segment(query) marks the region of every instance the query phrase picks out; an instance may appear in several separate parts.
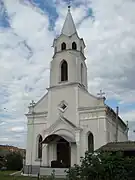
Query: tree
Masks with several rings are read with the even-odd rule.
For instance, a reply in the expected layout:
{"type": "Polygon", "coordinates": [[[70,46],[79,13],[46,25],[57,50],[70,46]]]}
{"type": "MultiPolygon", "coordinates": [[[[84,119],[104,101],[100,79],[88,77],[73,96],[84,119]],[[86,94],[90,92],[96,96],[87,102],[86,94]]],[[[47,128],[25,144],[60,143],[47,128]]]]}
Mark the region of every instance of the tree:
{"type": "Polygon", "coordinates": [[[23,166],[23,159],[22,155],[18,152],[14,152],[9,154],[6,156],[6,166],[8,170],[21,170],[23,166]]]}
{"type": "Polygon", "coordinates": [[[81,158],[81,165],[79,166],[75,165],[74,168],[69,169],[69,170],[67,173],[67,178],[71,180],[133,180],[135,176],[135,171],[134,173],[135,165],[135,158],[133,157],[124,157],[122,152],[114,153],[104,153],[102,152],[97,154],[95,153],[92,154],[87,152],[86,153],[84,158],[81,158]]]}

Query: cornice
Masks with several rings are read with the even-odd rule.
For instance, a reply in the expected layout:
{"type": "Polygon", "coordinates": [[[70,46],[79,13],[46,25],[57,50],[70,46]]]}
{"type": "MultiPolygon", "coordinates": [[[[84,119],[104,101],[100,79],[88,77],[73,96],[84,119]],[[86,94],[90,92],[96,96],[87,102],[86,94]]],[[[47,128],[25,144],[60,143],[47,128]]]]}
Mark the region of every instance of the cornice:
{"type": "Polygon", "coordinates": [[[47,90],[54,89],[60,89],[65,88],[69,86],[75,86],[80,84],[78,82],[70,83],[66,82],[68,83],[63,84],[61,83],[58,85],[49,87],[48,89],[47,87],[47,90]]]}
{"type": "Polygon", "coordinates": [[[44,112],[39,112],[29,113],[25,114],[27,118],[28,117],[30,118],[37,117],[47,117],[48,112],[46,111],[44,112]]]}
{"type": "Polygon", "coordinates": [[[61,53],[66,52],[75,51],[80,53],[80,55],[84,60],[85,62],[86,58],[85,56],[81,51],[77,50],[69,49],[64,49],[66,50],[62,50],[55,52],[52,58],[54,59],[56,55],[61,53]]]}
{"type": "Polygon", "coordinates": [[[79,106],[78,111],[81,112],[85,111],[86,113],[86,111],[91,112],[95,111],[93,112],[98,111],[105,111],[106,107],[105,109],[105,106],[94,106],[92,107],[80,107],[79,106]]]}

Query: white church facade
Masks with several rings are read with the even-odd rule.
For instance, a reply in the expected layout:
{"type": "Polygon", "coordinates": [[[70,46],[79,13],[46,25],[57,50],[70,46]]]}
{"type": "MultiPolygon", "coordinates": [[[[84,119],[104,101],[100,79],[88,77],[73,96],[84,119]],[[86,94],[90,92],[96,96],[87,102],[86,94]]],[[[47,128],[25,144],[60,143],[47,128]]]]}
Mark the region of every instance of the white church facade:
{"type": "MultiPolygon", "coordinates": [[[[92,152],[109,142],[114,142],[116,137],[116,113],[109,107],[105,103],[105,97],[98,97],[94,96],[88,92],[87,72],[86,59],[84,54],[85,44],[83,39],[79,37],[69,8],[68,11],[66,19],[60,35],[53,42],[54,53],[50,68],[50,85],[46,94],[36,103],[32,103],[27,114],[26,114],[28,121],[27,128],[28,126],[27,138],[26,159],[24,171],[25,174],[32,173],[36,173],[39,171],[39,167],[55,167],[66,168],[74,166],[74,164],[80,164],[80,157],[84,156],[86,151],[92,152]]],[[[119,116],[118,119],[118,141],[128,141],[127,126],[119,116]]]]}

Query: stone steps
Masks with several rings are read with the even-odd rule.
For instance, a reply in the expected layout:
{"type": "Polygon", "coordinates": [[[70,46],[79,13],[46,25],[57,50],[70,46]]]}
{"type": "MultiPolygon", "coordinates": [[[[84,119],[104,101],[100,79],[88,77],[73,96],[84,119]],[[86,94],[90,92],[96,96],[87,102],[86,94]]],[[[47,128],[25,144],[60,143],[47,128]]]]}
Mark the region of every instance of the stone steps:
{"type": "Polygon", "coordinates": [[[41,167],[40,170],[40,175],[43,176],[50,176],[54,170],[55,177],[58,178],[65,178],[66,176],[66,172],[65,171],[69,169],[65,168],[47,168],[41,167]]]}

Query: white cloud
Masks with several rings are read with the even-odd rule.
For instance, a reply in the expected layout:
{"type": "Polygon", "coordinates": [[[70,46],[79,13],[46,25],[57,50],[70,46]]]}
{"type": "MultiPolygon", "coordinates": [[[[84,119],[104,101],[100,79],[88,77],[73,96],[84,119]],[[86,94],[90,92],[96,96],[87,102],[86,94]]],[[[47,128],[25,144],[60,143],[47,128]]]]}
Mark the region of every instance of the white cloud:
{"type": "Polygon", "coordinates": [[[130,121],[135,122],[135,110],[129,110],[129,111],[121,113],[121,117],[127,121],[130,121]]]}
{"type": "Polygon", "coordinates": [[[92,23],[91,17],[85,20],[80,27],[80,33],[84,38],[86,42],[87,46],[86,55],[88,59],[87,59],[89,74],[88,73],[89,79],[89,86],[91,90],[95,93],[98,89],[103,88],[106,92],[109,98],[112,96],[123,102],[129,100],[129,94],[132,93],[132,98],[130,94],[130,101],[133,101],[133,93],[135,96],[135,88],[133,84],[133,78],[135,74],[134,71],[135,62],[134,61],[134,52],[133,50],[135,46],[135,40],[134,42],[135,36],[135,19],[133,15],[133,10],[135,7],[135,3],[132,1],[124,1],[120,0],[111,2],[106,0],[100,1],[96,0],[91,2],[91,6],[93,10],[95,18],[95,21],[92,23]]]}
{"type": "Polygon", "coordinates": [[[22,126],[18,127],[13,127],[9,129],[9,131],[16,132],[24,132],[25,128],[26,127],[20,127],[22,126]]]}
{"type": "MultiPolygon", "coordinates": [[[[48,30],[49,22],[47,14],[44,13],[30,4],[24,5],[18,0],[4,0],[10,19],[11,29],[0,29],[0,97],[1,113],[5,114],[8,117],[2,119],[3,132],[9,133],[9,129],[11,130],[12,136],[17,138],[15,132],[25,132],[26,126],[26,119],[24,114],[27,110],[27,106],[31,99],[38,100],[45,92],[49,84],[49,67],[53,52],[51,47],[55,33],[48,30]],[[5,106],[7,110],[3,110],[5,106]],[[7,123],[4,126],[3,122],[7,123]]],[[[134,57],[135,41],[135,15],[134,17],[135,2],[130,0],[126,1],[122,0],[116,0],[112,1],[104,0],[86,0],[78,7],[73,6],[71,10],[76,24],[80,23],[87,14],[88,8],[92,8],[95,21],[91,18],[87,18],[80,24],[78,29],[80,37],[83,37],[86,43],[86,53],[88,69],[89,91],[95,94],[101,89],[102,89],[106,92],[107,98],[118,100],[120,104],[132,103],[135,102],[135,86],[134,79],[135,73],[134,69],[135,65],[134,57]]],[[[59,33],[61,29],[67,12],[67,6],[63,1],[59,0],[61,3],[56,9],[59,15],[59,17],[56,22],[55,32],[59,33]]],[[[25,139],[14,142],[14,138],[8,137],[3,135],[0,140],[0,142],[12,142],[20,146],[20,143],[24,144],[25,139]]],[[[134,121],[134,111],[129,110],[125,113],[121,112],[122,117],[126,120],[134,121]]],[[[76,0],[75,2],[80,2],[80,0],[76,0]]]]}

